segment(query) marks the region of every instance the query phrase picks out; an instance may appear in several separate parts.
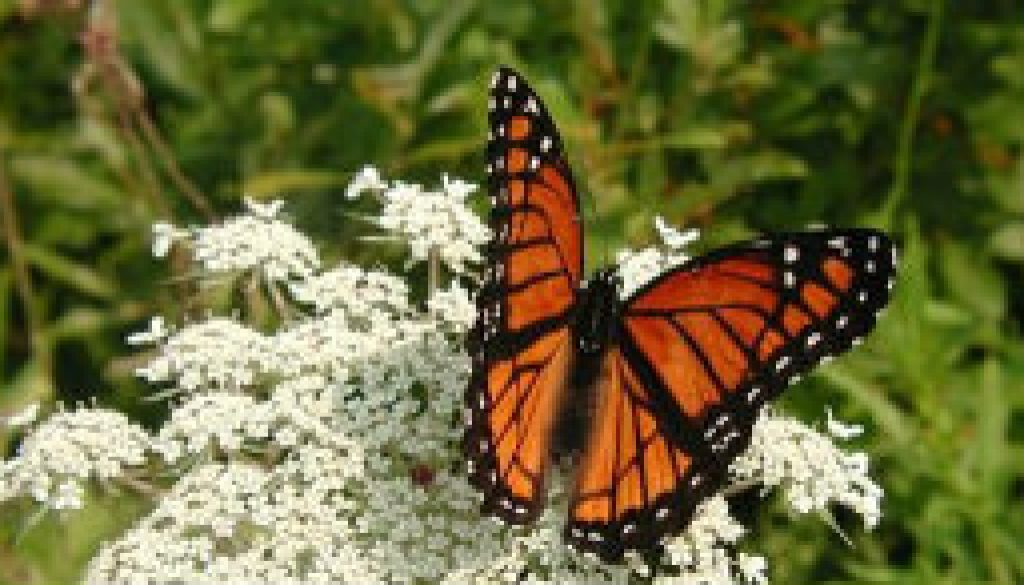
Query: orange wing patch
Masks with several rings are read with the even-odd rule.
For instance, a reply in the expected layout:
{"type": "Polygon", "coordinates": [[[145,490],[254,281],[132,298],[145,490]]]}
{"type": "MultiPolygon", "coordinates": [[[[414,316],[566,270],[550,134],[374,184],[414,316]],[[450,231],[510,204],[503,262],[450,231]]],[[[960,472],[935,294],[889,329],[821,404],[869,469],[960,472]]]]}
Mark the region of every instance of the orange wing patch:
{"type": "Polygon", "coordinates": [[[466,406],[470,425],[464,442],[466,450],[474,462],[470,480],[485,492],[485,507],[491,512],[522,522],[532,519],[540,510],[544,477],[548,462],[553,426],[559,411],[571,362],[570,332],[564,328],[545,335],[510,357],[493,362],[483,375],[475,376],[471,388],[479,402],[466,406]]]}
{"type": "Polygon", "coordinates": [[[521,140],[527,138],[530,132],[530,118],[523,116],[513,116],[508,123],[508,137],[514,140],[521,140]]]}
{"type": "Polygon", "coordinates": [[[693,473],[691,455],[673,443],[663,430],[652,408],[648,391],[620,353],[613,349],[605,357],[603,373],[597,387],[598,401],[589,437],[576,473],[566,535],[570,542],[597,551],[607,559],[615,559],[626,548],[650,547],[657,536],[670,526],[688,521],[690,513],[682,504],[699,502],[704,478],[693,473]]]}
{"type": "Polygon", "coordinates": [[[539,487],[538,483],[545,466],[552,427],[568,369],[568,331],[562,330],[542,338],[511,359],[495,365],[488,378],[487,391],[491,399],[490,428],[494,436],[498,476],[506,479],[516,498],[533,499],[539,487]]]}

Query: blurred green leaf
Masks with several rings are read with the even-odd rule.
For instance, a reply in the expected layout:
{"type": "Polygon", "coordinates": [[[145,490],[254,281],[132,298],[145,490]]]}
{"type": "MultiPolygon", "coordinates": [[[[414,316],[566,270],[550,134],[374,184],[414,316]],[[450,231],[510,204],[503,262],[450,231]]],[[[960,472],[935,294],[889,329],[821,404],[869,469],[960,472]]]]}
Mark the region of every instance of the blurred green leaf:
{"type": "Polygon", "coordinates": [[[107,299],[112,298],[116,291],[116,286],[102,275],[91,268],[78,263],[51,250],[28,243],[24,248],[25,257],[29,263],[49,277],[57,281],[65,284],[81,292],[95,297],[107,299]]]}
{"type": "Polygon", "coordinates": [[[719,129],[715,128],[689,128],[677,132],[673,132],[664,138],[662,142],[665,148],[670,148],[689,149],[694,150],[725,147],[727,143],[727,137],[725,133],[719,129]]]}
{"type": "Polygon", "coordinates": [[[31,187],[35,196],[42,200],[55,204],[62,208],[77,210],[99,210],[114,209],[122,205],[122,201],[118,189],[84,168],[78,163],[70,159],[45,156],[20,155],[11,160],[11,171],[13,176],[31,187]]]}
{"type": "Polygon", "coordinates": [[[292,169],[261,173],[248,178],[241,184],[241,191],[247,196],[259,199],[271,198],[295,191],[310,190],[318,190],[346,185],[350,178],[348,174],[331,171],[292,169]]]}
{"type": "Polygon", "coordinates": [[[1006,224],[1000,227],[991,235],[989,243],[994,254],[1003,258],[1016,261],[1024,261],[1024,222],[1019,221],[1006,224]]]}
{"type": "Polygon", "coordinates": [[[970,252],[968,248],[959,242],[948,240],[941,244],[940,266],[951,294],[965,306],[973,310],[978,316],[995,321],[1000,321],[1006,312],[1007,296],[1004,282],[997,272],[984,258],[970,252]]]}
{"type": "Polygon", "coordinates": [[[197,97],[203,93],[203,85],[199,79],[197,69],[191,59],[187,44],[188,38],[179,34],[195,28],[190,12],[180,10],[185,4],[178,5],[177,9],[171,4],[144,4],[128,2],[117,4],[118,13],[124,30],[129,33],[134,46],[140,50],[140,54],[153,69],[160,74],[162,80],[178,91],[191,97],[197,97]]]}
{"type": "Polygon", "coordinates": [[[209,28],[215,32],[230,33],[237,32],[252,14],[263,7],[263,3],[255,0],[216,0],[213,4],[208,17],[209,28]]]}

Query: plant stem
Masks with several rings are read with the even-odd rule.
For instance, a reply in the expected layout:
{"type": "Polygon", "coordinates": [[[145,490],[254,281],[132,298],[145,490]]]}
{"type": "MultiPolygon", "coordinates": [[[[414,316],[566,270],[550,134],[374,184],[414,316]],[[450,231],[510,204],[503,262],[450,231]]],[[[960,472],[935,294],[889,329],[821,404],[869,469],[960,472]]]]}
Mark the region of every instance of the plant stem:
{"type": "MultiPolygon", "coordinates": [[[[12,189],[6,177],[4,167],[5,159],[0,153],[0,218],[16,285],[25,316],[26,327],[33,356],[37,361],[43,375],[48,382],[52,380],[52,362],[49,345],[43,332],[42,319],[35,301],[35,294],[30,272],[24,255],[23,240],[20,232],[17,212],[12,189]]],[[[49,388],[53,385],[48,383],[49,388]]]]}
{"type": "Polygon", "coordinates": [[[196,186],[188,178],[181,169],[174,155],[147,112],[137,103],[131,102],[130,106],[134,113],[138,124],[141,128],[144,136],[153,148],[171,180],[199,213],[208,221],[213,221],[216,217],[213,207],[196,186]]]}
{"type": "Polygon", "coordinates": [[[920,115],[921,102],[931,83],[936,52],[941,29],[944,0],[933,0],[927,28],[920,52],[916,73],[906,107],[900,130],[898,150],[894,166],[894,180],[887,199],[882,211],[881,218],[886,227],[891,227],[894,213],[906,198],[910,187],[910,176],[912,169],[913,143],[914,135],[920,115]]]}
{"type": "Polygon", "coordinates": [[[432,298],[435,292],[439,289],[440,283],[440,252],[438,247],[435,245],[429,248],[428,253],[427,298],[428,302],[432,298]]]}

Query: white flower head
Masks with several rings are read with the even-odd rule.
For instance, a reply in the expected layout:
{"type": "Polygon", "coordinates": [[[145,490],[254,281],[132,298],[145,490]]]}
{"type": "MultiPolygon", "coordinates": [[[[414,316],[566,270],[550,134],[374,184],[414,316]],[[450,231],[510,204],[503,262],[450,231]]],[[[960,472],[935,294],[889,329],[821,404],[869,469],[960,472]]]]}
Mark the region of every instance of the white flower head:
{"type": "Polygon", "coordinates": [[[151,252],[154,257],[159,258],[165,257],[174,243],[179,240],[183,240],[189,238],[189,231],[178,228],[167,222],[155,222],[152,227],[152,235],[153,239],[151,252]]]}
{"type": "Polygon", "coordinates": [[[654,579],[656,584],[670,585],[678,582],[734,585],[749,582],[748,574],[757,574],[758,563],[764,565],[761,557],[747,555],[734,559],[729,550],[747,531],[731,516],[725,497],[714,496],[701,503],[693,519],[681,535],[668,539],[666,546],[667,557],[671,564],[679,568],[682,573],[677,577],[661,577],[654,579]]]}
{"type": "Polygon", "coordinates": [[[286,281],[311,275],[321,267],[319,257],[311,241],[289,224],[276,218],[282,202],[274,201],[264,205],[247,199],[246,205],[250,212],[229,219],[217,225],[195,229],[191,235],[191,243],[194,257],[208,273],[228,273],[258,269],[269,282],[286,281]]]}
{"type": "Polygon", "coordinates": [[[151,383],[174,383],[183,390],[190,391],[219,388],[237,388],[251,384],[256,376],[266,370],[267,356],[272,353],[267,339],[262,335],[230,319],[214,317],[185,327],[167,337],[159,349],[159,353],[143,367],[137,370],[137,374],[151,383]]]}
{"type": "Polygon", "coordinates": [[[291,284],[290,289],[296,300],[314,307],[320,314],[334,308],[343,309],[354,317],[369,318],[375,310],[401,315],[411,310],[408,300],[409,291],[406,283],[403,279],[383,271],[368,270],[355,266],[341,265],[291,284]]]}
{"type": "Polygon", "coordinates": [[[617,270],[623,281],[620,297],[625,299],[666,271],[682,264],[689,260],[690,256],[685,253],[684,249],[699,239],[699,231],[695,229],[680,232],[666,223],[659,215],[655,220],[655,226],[663,245],[646,247],[639,250],[621,249],[616,256],[617,270]]]}
{"type": "Polygon", "coordinates": [[[246,209],[249,213],[256,217],[268,220],[275,218],[279,213],[283,207],[285,202],[283,200],[275,199],[268,201],[264,203],[253,199],[249,197],[245,197],[243,201],[246,209]]]}
{"type": "Polygon", "coordinates": [[[477,315],[477,308],[468,290],[461,286],[457,280],[452,282],[450,288],[436,291],[428,301],[428,308],[430,312],[442,321],[450,324],[460,331],[465,331],[475,322],[477,315]]]}
{"type": "Polygon", "coordinates": [[[147,345],[157,343],[165,339],[169,334],[164,318],[161,316],[155,316],[150,319],[148,330],[129,334],[125,340],[128,345],[147,345]]]}
{"type": "Polygon", "coordinates": [[[467,197],[476,190],[477,186],[457,179],[449,179],[446,174],[442,179],[443,186],[440,190],[428,191],[418,184],[410,184],[397,181],[383,193],[384,206],[375,222],[381,228],[409,244],[412,262],[419,262],[427,259],[431,249],[437,250],[441,261],[457,274],[467,272],[466,263],[474,264],[482,260],[480,249],[490,236],[490,229],[467,204],[467,197]]]}
{"type": "Polygon", "coordinates": [[[846,440],[854,438],[863,434],[864,430],[863,425],[845,423],[834,418],[831,407],[826,407],[826,430],[833,436],[842,440],[846,440]]]}
{"type": "Polygon", "coordinates": [[[83,492],[82,483],[88,480],[107,480],[120,476],[125,469],[144,465],[150,446],[150,438],[146,431],[120,413],[98,408],[83,408],[73,411],[59,411],[31,430],[21,445],[15,458],[0,462],[0,501],[19,496],[28,496],[54,509],[81,508],[83,492]]]}
{"type": "Polygon", "coordinates": [[[366,165],[360,170],[346,188],[346,198],[351,199],[355,198],[367,191],[382,191],[388,188],[388,184],[383,180],[377,168],[370,165],[366,165]]]}
{"type": "Polygon", "coordinates": [[[833,503],[846,506],[861,516],[867,529],[875,526],[880,518],[880,504],[883,493],[882,489],[868,474],[867,458],[862,452],[847,453],[838,448],[829,437],[796,420],[765,410],[755,425],[750,448],[732,463],[731,472],[738,480],[756,480],[769,488],[782,487],[790,505],[797,513],[806,513],[813,510],[824,511],[833,503]]]}
{"type": "Polygon", "coordinates": [[[660,215],[655,217],[655,228],[666,247],[673,250],[680,250],[696,242],[700,236],[700,231],[695,228],[689,229],[685,231],[680,231],[667,223],[665,219],[660,215]]]}
{"type": "Polygon", "coordinates": [[[4,426],[10,429],[18,429],[32,424],[37,418],[40,408],[39,403],[31,403],[23,408],[15,414],[5,417],[0,417],[0,426],[4,426]]]}

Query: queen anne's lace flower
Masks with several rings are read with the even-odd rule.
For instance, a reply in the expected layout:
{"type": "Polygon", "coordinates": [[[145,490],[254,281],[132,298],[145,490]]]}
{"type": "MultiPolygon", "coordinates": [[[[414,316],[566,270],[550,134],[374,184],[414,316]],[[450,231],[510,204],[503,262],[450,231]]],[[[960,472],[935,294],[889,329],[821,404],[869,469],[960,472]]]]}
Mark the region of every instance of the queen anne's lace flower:
{"type": "Polygon", "coordinates": [[[470,295],[469,291],[462,287],[457,281],[453,281],[449,289],[435,291],[428,301],[428,308],[431,312],[440,322],[453,324],[461,331],[465,331],[475,322],[477,315],[477,308],[470,295]]]}
{"type": "Polygon", "coordinates": [[[28,425],[35,421],[38,415],[40,408],[39,403],[32,403],[16,413],[5,417],[0,417],[0,426],[4,426],[10,429],[17,429],[28,425]]]}
{"type": "MultiPolygon", "coordinates": [[[[212,317],[174,329],[154,318],[147,331],[129,337],[133,344],[157,344],[155,354],[139,374],[172,397],[170,418],[153,437],[119,414],[92,408],[58,413],[29,429],[18,455],[0,463],[0,501],[27,495],[55,509],[81,506],[86,480],[112,478],[156,468],[162,485],[166,474],[177,475],[177,481],[158,497],[153,510],[117,539],[104,545],[88,566],[85,583],[470,583],[631,583],[729,585],[765,583],[765,558],[736,550],[746,530],[732,517],[723,496],[708,499],[682,535],[667,539],[667,564],[654,575],[637,555],[614,567],[570,550],[560,538],[572,475],[559,468],[552,470],[548,506],[533,527],[513,528],[479,514],[480,495],[461,472],[459,411],[471,366],[461,344],[477,313],[467,290],[457,282],[432,294],[424,307],[410,300],[408,284],[398,276],[346,265],[321,271],[311,242],[277,219],[280,204],[249,204],[246,215],[187,233],[166,225],[155,232],[165,239],[162,248],[184,238],[208,272],[259,269],[271,280],[285,280],[295,311],[274,331],[258,332],[233,319],[212,317]]],[[[829,436],[776,413],[765,413],[756,425],[752,447],[731,466],[732,481],[782,487],[789,505],[799,511],[821,510],[837,502],[861,514],[869,528],[878,521],[881,490],[868,476],[866,457],[841,451],[829,436]]],[[[473,279],[466,265],[477,261],[488,230],[465,204],[475,185],[445,177],[439,192],[399,183],[388,186],[374,169],[364,169],[348,191],[351,196],[367,190],[383,192],[379,226],[410,243],[413,260],[423,260],[435,246],[442,260],[465,281],[473,279]]],[[[692,232],[680,233],[661,222],[656,226],[667,246],[619,254],[627,294],[667,268],[687,260],[683,248],[697,236],[692,232]]],[[[826,427],[838,438],[854,433],[829,415],[826,427]]]]}
{"type": "Polygon", "coordinates": [[[21,495],[28,495],[37,501],[55,509],[81,508],[84,482],[91,480],[108,480],[120,476],[126,467],[140,466],[146,462],[146,456],[152,442],[146,431],[120,413],[98,408],[81,408],[73,411],[58,411],[32,430],[19,447],[16,458],[0,461],[0,502],[21,495]]]}
{"type": "Polygon", "coordinates": [[[622,279],[623,285],[620,291],[620,297],[626,299],[663,272],[691,259],[682,249],[698,239],[700,233],[696,230],[681,232],[670,226],[659,215],[655,222],[656,229],[664,245],[647,247],[639,250],[623,250],[617,253],[617,272],[622,279]]]}
{"type": "Polygon", "coordinates": [[[477,189],[476,185],[443,175],[441,190],[425,191],[420,185],[395,182],[382,192],[383,206],[374,223],[394,236],[409,242],[412,262],[425,261],[431,249],[437,250],[441,261],[457,274],[467,271],[466,263],[478,263],[482,258],[479,249],[491,236],[485,223],[467,205],[467,197],[477,189]]]}
{"type": "Polygon", "coordinates": [[[729,550],[745,533],[745,529],[730,515],[726,500],[720,496],[714,496],[701,504],[695,516],[683,534],[669,540],[666,546],[666,552],[671,564],[681,570],[680,574],[655,579],[655,585],[688,584],[727,585],[751,580],[747,573],[756,566],[758,557],[746,555],[741,559],[734,559],[729,550]]]}
{"type": "Polygon", "coordinates": [[[409,310],[408,299],[408,286],[402,279],[382,271],[365,270],[355,266],[340,266],[293,283],[290,288],[296,300],[311,306],[321,313],[331,308],[343,308],[352,316],[369,318],[375,308],[403,313],[409,310]]]}
{"type": "Polygon", "coordinates": [[[355,198],[367,191],[381,191],[387,188],[387,183],[382,180],[379,170],[375,167],[368,165],[362,168],[354,177],[346,189],[346,197],[350,199],[355,198]]]}
{"type": "Polygon", "coordinates": [[[880,519],[880,503],[884,491],[868,476],[868,459],[862,452],[847,453],[841,450],[826,436],[796,420],[777,414],[766,408],[755,426],[750,448],[732,463],[731,471],[739,479],[756,480],[768,488],[783,487],[790,506],[797,512],[823,511],[835,503],[849,507],[863,518],[866,528],[874,527],[880,519]]]}
{"type": "Polygon", "coordinates": [[[267,280],[273,282],[305,277],[314,273],[320,266],[319,257],[311,242],[290,225],[276,218],[280,203],[261,204],[247,199],[246,204],[249,212],[216,225],[193,230],[190,241],[194,256],[209,273],[217,273],[259,270],[267,280]]]}
{"type": "Polygon", "coordinates": [[[157,258],[162,258],[166,256],[175,242],[179,240],[183,240],[187,239],[189,235],[188,231],[176,227],[166,222],[158,222],[153,224],[152,229],[152,255],[157,258]]]}
{"type": "Polygon", "coordinates": [[[256,376],[264,370],[263,366],[271,352],[269,341],[261,334],[246,327],[233,320],[224,318],[210,319],[187,326],[168,338],[161,348],[159,354],[146,365],[137,371],[139,376],[152,383],[175,382],[182,390],[193,391],[218,388],[236,388],[251,384],[256,376]]]}

